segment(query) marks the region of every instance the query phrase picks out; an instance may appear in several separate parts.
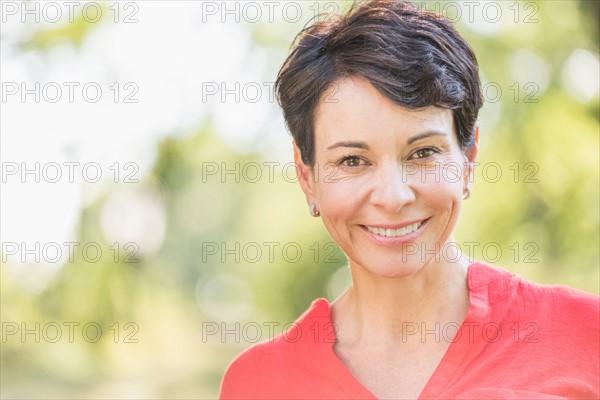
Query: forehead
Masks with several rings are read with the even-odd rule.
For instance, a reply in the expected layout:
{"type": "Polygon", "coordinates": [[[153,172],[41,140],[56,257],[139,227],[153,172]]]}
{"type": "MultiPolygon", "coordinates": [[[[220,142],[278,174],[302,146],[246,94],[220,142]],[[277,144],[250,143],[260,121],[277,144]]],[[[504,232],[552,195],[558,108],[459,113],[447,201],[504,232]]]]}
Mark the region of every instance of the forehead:
{"type": "Polygon", "coordinates": [[[339,80],[333,83],[325,92],[319,102],[315,115],[315,133],[317,142],[335,140],[346,140],[350,138],[366,140],[373,136],[384,138],[390,135],[400,139],[407,138],[413,135],[432,130],[448,134],[450,140],[456,140],[452,111],[432,106],[423,109],[413,110],[401,107],[383,95],[365,79],[353,77],[339,80]]]}

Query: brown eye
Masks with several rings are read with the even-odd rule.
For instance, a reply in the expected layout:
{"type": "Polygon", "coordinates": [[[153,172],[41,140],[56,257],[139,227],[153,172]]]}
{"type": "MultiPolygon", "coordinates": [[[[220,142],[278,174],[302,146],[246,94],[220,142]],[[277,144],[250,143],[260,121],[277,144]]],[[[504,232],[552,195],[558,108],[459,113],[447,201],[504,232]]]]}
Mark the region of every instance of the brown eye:
{"type": "Polygon", "coordinates": [[[353,156],[347,156],[340,160],[339,164],[344,166],[351,167],[357,167],[361,165],[362,161],[359,157],[353,156]]]}
{"type": "Polygon", "coordinates": [[[435,149],[431,148],[424,148],[418,150],[414,153],[416,158],[420,159],[421,158],[426,158],[431,156],[435,154],[436,153],[435,149]]]}

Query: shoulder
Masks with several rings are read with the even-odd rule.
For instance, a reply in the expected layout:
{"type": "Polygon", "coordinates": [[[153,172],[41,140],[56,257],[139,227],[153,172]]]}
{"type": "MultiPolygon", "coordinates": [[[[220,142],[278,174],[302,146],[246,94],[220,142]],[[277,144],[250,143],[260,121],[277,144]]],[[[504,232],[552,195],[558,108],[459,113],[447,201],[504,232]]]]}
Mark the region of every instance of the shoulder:
{"type": "Polygon", "coordinates": [[[483,334],[482,346],[488,350],[487,356],[496,375],[505,374],[505,379],[521,389],[537,387],[540,393],[551,393],[567,398],[598,398],[598,378],[600,371],[600,298],[590,293],[561,285],[547,285],[536,283],[520,277],[515,273],[477,261],[469,267],[469,286],[485,309],[483,323],[495,323],[497,337],[491,338],[483,334]],[[502,364],[507,366],[503,371],[502,364]]]}
{"type": "Polygon", "coordinates": [[[507,296],[518,296],[521,302],[529,305],[550,306],[555,310],[563,306],[574,307],[587,314],[598,314],[600,310],[600,296],[562,285],[537,283],[523,278],[517,274],[500,267],[491,265],[485,262],[477,261],[470,266],[469,285],[471,289],[485,286],[489,287],[491,297],[501,299],[507,296]]]}
{"type": "Polygon", "coordinates": [[[553,333],[555,338],[564,342],[579,343],[578,347],[584,344],[594,347],[597,355],[600,351],[600,297],[583,291],[562,285],[545,285],[521,279],[519,284],[518,297],[520,304],[521,313],[532,319],[540,320],[540,329],[545,326],[549,334],[553,333]]]}
{"type": "Polygon", "coordinates": [[[528,303],[541,303],[546,305],[556,314],[561,312],[565,312],[569,314],[577,313],[579,315],[591,317],[600,315],[600,297],[583,291],[562,285],[558,285],[554,284],[550,285],[540,284],[523,279],[520,279],[519,292],[522,299],[528,303]]]}
{"type": "Polygon", "coordinates": [[[542,323],[549,329],[556,331],[568,331],[570,335],[576,335],[590,338],[599,336],[600,316],[600,298],[596,295],[562,285],[551,285],[541,284],[525,279],[514,273],[499,267],[482,262],[477,262],[471,265],[469,284],[471,289],[477,289],[485,286],[487,291],[490,304],[500,307],[510,307],[522,320],[526,319],[542,323]]]}
{"type": "Polygon", "coordinates": [[[294,392],[294,385],[307,385],[302,374],[303,366],[319,349],[318,343],[310,339],[314,337],[314,323],[320,321],[329,321],[329,303],[324,299],[316,299],[303,314],[282,333],[266,341],[255,344],[242,352],[232,361],[226,370],[221,383],[220,398],[225,399],[258,398],[282,398],[282,393],[294,392]]]}
{"type": "Polygon", "coordinates": [[[276,338],[271,342],[264,342],[256,344],[245,350],[234,359],[227,368],[221,382],[220,399],[230,399],[253,398],[259,396],[265,386],[267,378],[273,379],[276,372],[280,370],[281,357],[277,354],[281,354],[281,345],[276,338]]]}

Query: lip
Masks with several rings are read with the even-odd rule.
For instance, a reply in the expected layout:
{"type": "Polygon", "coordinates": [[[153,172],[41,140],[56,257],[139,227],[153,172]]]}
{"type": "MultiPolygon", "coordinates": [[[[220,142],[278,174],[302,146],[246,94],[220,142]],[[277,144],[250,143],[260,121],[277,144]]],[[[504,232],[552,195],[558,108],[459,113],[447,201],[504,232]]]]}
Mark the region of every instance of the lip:
{"type": "Polygon", "coordinates": [[[376,224],[360,225],[366,228],[366,226],[388,229],[399,229],[412,225],[416,223],[421,222],[425,223],[429,218],[425,218],[427,219],[419,219],[399,224],[376,224]]]}
{"type": "Polygon", "coordinates": [[[361,229],[374,241],[378,244],[382,245],[391,246],[395,246],[414,241],[421,233],[426,225],[430,218],[423,220],[415,220],[411,222],[401,224],[393,225],[369,225],[367,226],[389,229],[398,229],[418,222],[422,222],[421,226],[417,230],[410,233],[406,235],[398,237],[386,237],[375,234],[369,231],[365,225],[360,225],[361,229]]]}

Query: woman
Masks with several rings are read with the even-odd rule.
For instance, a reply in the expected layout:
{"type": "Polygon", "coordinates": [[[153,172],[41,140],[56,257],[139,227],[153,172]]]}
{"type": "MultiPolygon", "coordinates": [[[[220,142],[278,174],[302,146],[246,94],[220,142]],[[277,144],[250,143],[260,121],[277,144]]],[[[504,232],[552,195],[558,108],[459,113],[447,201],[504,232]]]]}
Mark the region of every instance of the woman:
{"type": "Polygon", "coordinates": [[[446,20],[399,1],[367,1],[353,7],[345,17],[319,22],[304,30],[279,74],[276,87],[285,118],[294,139],[294,154],[300,183],[312,215],[321,218],[327,230],[347,256],[353,285],[331,305],[324,299],[317,299],[288,332],[244,351],[229,367],[222,382],[221,398],[271,399],[478,398],[599,398],[599,300],[595,296],[564,287],[543,286],[528,282],[506,271],[481,262],[471,262],[450,244],[463,199],[470,197],[472,164],[477,155],[479,133],[476,121],[482,102],[477,62],[468,44],[446,20]]]}

